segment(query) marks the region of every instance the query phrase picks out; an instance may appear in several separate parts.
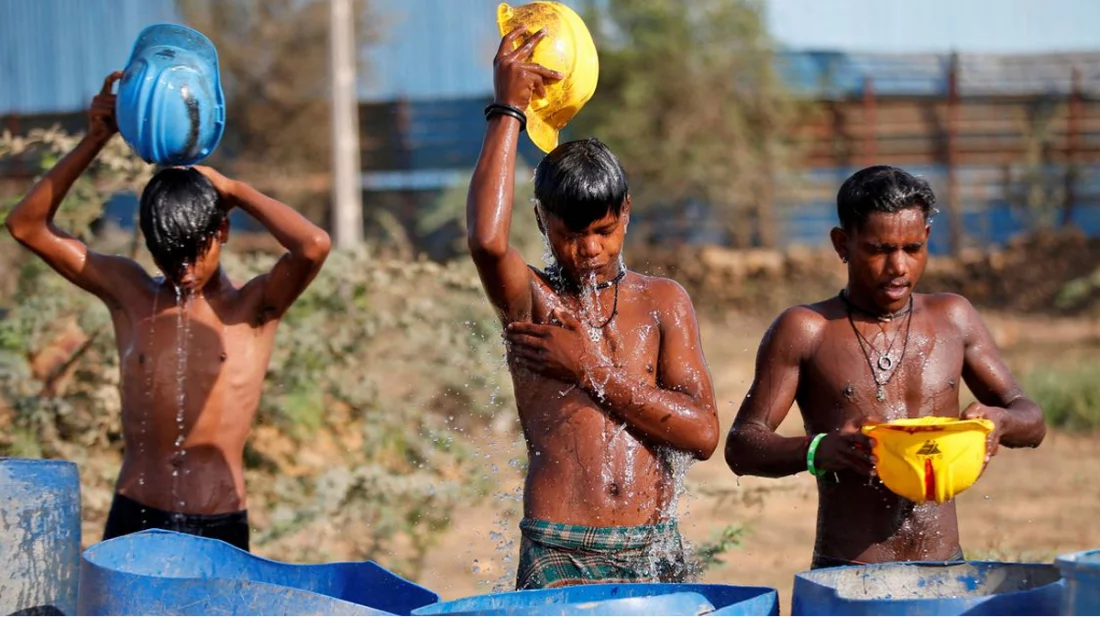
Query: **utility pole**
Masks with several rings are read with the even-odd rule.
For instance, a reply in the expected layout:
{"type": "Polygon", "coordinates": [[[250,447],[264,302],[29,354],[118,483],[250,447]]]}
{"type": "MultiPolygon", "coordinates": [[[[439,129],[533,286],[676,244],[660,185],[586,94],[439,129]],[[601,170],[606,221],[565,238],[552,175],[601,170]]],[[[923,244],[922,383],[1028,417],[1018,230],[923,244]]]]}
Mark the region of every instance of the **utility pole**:
{"type": "Polygon", "coordinates": [[[353,0],[330,0],[330,47],[332,91],[333,195],[333,211],[332,222],[336,247],[345,248],[361,244],[363,240],[363,221],[358,116],[358,104],[356,70],[356,49],[352,6],[353,0]]]}

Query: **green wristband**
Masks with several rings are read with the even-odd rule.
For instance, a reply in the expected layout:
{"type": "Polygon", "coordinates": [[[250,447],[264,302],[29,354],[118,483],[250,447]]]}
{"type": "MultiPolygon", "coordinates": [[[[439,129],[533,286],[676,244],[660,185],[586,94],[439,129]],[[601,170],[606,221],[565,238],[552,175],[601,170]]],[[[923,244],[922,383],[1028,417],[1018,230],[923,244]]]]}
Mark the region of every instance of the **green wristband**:
{"type": "Polygon", "coordinates": [[[817,477],[821,477],[826,471],[815,468],[815,460],[816,452],[822,440],[827,436],[824,432],[815,436],[808,447],[806,457],[807,468],[810,473],[817,477]]]}

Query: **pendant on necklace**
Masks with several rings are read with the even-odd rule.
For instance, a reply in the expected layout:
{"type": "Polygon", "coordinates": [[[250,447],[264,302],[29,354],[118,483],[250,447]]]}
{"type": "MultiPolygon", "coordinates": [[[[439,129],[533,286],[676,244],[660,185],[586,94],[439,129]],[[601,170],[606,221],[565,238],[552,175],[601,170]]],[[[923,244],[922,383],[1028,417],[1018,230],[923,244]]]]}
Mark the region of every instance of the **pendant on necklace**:
{"type": "Polygon", "coordinates": [[[876,392],[876,400],[880,402],[885,401],[885,393],[883,387],[879,385],[876,392]]]}
{"type": "Polygon", "coordinates": [[[880,357],[877,363],[879,369],[883,371],[887,371],[891,368],[893,363],[892,359],[888,356],[884,355],[885,356],[880,357]]]}

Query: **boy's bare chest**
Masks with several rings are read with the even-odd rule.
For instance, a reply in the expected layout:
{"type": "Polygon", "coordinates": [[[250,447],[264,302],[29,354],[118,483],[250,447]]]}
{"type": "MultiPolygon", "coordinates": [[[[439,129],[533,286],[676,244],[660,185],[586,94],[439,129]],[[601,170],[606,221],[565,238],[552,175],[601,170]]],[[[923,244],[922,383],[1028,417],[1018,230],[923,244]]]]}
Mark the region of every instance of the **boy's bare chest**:
{"type": "Polygon", "coordinates": [[[265,370],[273,341],[266,329],[252,327],[247,321],[221,315],[208,305],[195,305],[183,311],[173,307],[132,322],[125,336],[119,335],[119,354],[124,368],[140,368],[141,372],[161,373],[174,371],[194,377],[241,374],[265,370]]]}
{"type": "Polygon", "coordinates": [[[630,294],[621,292],[617,303],[612,290],[606,290],[597,297],[584,298],[568,295],[559,295],[548,290],[537,296],[533,308],[532,320],[536,323],[557,324],[552,312],[559,308],[569,312],[582,324],[582,333],[590,342],[590,349],[614,365],[630,369],[632,373],[656,375],[660,349],[660,330],[657,318],[647,304],[639,301],[630,294]]]}
{"type": "Polygon", "coordinates": [[[861,417],[877,416],[886,419],[927,415],[957,415],[958,395],[962,378],[964,350],[962,339],[952,333],[934,328],[912,328],[907,332],[905,327],[861,328],[858,337],[848,322],[832,326],[803,369],[803,379],[800,385],[800,402],[809,406],[861,417]]]}

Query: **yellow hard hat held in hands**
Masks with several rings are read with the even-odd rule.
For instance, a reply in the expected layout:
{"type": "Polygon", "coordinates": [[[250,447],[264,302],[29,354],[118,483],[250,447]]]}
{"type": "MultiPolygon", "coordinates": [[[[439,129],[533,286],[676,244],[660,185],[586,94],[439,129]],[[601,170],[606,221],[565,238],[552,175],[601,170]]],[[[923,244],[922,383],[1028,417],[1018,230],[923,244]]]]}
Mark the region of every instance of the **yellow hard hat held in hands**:
{"type": "Polygon", "coordinates": [[[908,418],[861,427],[862,432],[876,441],[872,452],[877,457],[876,473],[885,485],[893,492],[918,504],[927,502],[944,503],[971,486],[982,473],[987,457],[987,437],[994,429],[993,423],[984,419],[963,420],[955,418],[929,416],[918,418],[908,418]]]}
{"type": "MultiPolygon", "coordinates": [[[[533,142],[544,152],[549,153],[558,145],[558,133],[579,111],[595,92],[599,69],[596,49],[585,23],[572,9],[558,2],[538,1],[513,8],[504,2],[498,6],[497,21],[501,36],[523,26],[529,35],[545,29],[546,37],[535,46],[530,62],[558,72],[565,76],[562,80],[545,85],[545,96],[532,98],[527,109],[527,132],[533,142]]],[[[515,47],[521,46],[525,41],[517,40],[515,47]]]]}

